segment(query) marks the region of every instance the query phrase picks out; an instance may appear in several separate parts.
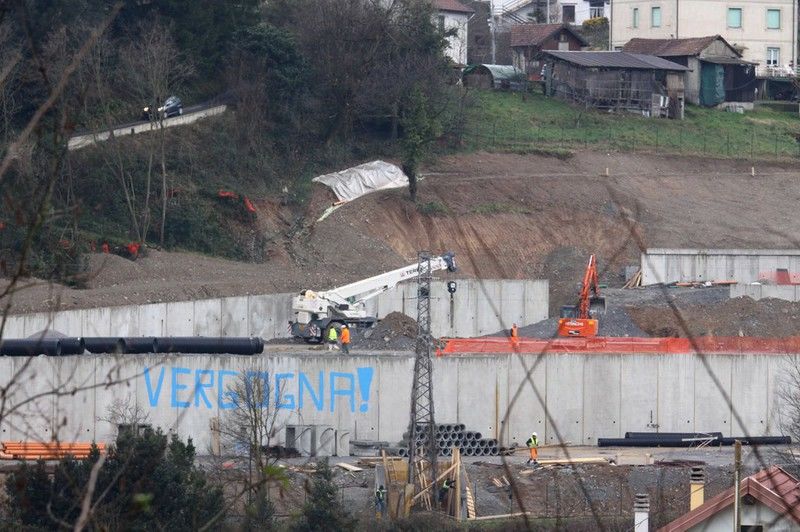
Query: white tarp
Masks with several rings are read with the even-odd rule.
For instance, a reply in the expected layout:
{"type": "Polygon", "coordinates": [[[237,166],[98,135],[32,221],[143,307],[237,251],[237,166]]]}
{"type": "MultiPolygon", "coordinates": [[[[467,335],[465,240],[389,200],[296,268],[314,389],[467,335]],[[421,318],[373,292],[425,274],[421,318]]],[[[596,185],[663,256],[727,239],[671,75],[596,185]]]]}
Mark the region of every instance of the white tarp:
{"type": "Polygon", "coordinates": [[[349,201],[374,191],[393,188],[400,188],[408,186],[408,178],[398,166],[383,161],[377,160],[341,171],[316,177],[312,181],[324,184],[331,188],[339,200],[349,201]]]}

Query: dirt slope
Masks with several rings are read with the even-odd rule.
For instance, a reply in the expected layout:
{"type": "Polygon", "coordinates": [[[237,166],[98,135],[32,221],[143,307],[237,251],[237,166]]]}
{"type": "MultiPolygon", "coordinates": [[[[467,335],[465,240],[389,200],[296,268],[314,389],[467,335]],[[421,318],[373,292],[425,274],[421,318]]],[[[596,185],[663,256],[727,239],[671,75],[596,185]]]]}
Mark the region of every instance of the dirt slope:
{"type": "Polygon", "coordinates": [[[639,250],[628,229],[633,226],[647,247],[718,247],[769,248],[795,247],[800,221],[793,215],[800,195],[796,184],[797,166],[789,163],[758,166],[752,178],[750,162],[685,157],[585,152],[565,161],[544,156],[478,153],[444,157],[430,167],[420,187],[420,202],[436,208],[420,209],[408,201],[405,190],[376,193],[345,205],[321,222],[314,222],[334,197],[327,189],[318,186],[303,217],[267,197],[258,202],[260,227],[269,238],[268,260],[263,264],[243,264],[187,253],[154,252],[133,264],[114,256],[102,266],[104,257],[92,256],[91,267],[100,274],[89,280],[87,290],[52,290],[46,286],[25,290],[16,297],[16,311],[40,310],[56,304],[68,308],[329,287],[378,273],[414,260],[418,249],[451,250],[457,254],[461,275],[485,278],[551,278],[553,307],[572,296],[588,253],[597,253],[605,282],[619,283],[623,265],[638,263],[639,250]]]}

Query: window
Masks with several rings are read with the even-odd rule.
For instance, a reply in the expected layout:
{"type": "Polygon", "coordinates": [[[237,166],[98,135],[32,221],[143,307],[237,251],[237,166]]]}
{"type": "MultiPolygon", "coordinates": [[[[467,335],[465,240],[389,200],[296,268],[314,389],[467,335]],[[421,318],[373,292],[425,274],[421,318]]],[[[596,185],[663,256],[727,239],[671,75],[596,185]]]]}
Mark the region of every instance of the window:
{"type": "Polygon", "coordinates": [[[767,29],[780,29],[781,25],[780,24],[781,13],[780,9],[767,9],[767,29]]]}
{"type": "Polygon", "coordinates": [[[727,23],[728,28],[742,28],[742,8],[728,8],[727,23]]]}
{"type": "Polygon", "coordinates": [[[590,18],[600,18],[604,17],[604,9],[601,5],[600,7],[590,7],[590,18]]]}
{"type": "Polygon", "coordinates": [[[576,9],[575,5],[562,5],[562,23],[575,23],[575,13],[576,9]]]}
{"type": "Polygon", "coordinates": [[[438,28],[440,32],[444,32],[445,30],[445,18],[443,15],[439,15],[437,20],[438,22],[438,28]]]}
{"type": "Polygon", "coordinates": [[[632,17],[632,27],[634,28],[638,28],[639,26],[639,8],[633,8],[632,17]]]}
{"type": "Polygon", "coordinates": [[[651,7],[651,27],[656,28],[661,26],[661,7],[651,7]]]}
{"type": "Polygon", "coordinates": [[[766,66],[778,66],[780,62],[780,48],[776,47],[768,47],[767,49],[766,66]]]}

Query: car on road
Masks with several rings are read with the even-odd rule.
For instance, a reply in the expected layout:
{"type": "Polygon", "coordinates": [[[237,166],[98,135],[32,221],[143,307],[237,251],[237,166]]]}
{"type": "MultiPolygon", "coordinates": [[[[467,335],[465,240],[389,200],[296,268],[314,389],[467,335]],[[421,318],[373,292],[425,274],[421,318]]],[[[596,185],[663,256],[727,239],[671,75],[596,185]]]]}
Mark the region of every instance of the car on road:
{"type": "Polygon", "coordinates": [[[163,105],[154,112],[151,107],[147,106],[142,109],[142,120],[154,120],[162,117],[167,118],[182,115],[183,113],[183,107],[181,99],[176,96],[171,96],[164,101],[163,105]]]}

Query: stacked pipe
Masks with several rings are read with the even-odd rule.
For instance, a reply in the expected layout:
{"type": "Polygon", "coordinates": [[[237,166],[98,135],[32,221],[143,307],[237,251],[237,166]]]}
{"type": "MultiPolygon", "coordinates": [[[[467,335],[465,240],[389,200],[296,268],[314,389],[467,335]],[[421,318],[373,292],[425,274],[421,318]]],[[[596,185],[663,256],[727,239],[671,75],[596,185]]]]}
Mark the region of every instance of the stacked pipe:
{"type": "MultiPolygon", "coordinates": [[[[435,428],[435,444],[438,450],[438,455],[445,457],[451,456],[453,447],[459,448],[463,456],[496,456],[501,453],[496,439],[483,438],[481,432],[467,431],[465,424],[437,424],[435,428]]],[[[423,445],[427,443],[429,437],[426,428],[420,424],[417,428],[414,447],[419,451],[423,445]]],[[[404,438],[405,445],[398,448],[396,452],[397,456],[408,456],[410,447],[409,443],[410,433],[405,433],[404,438]]]]}
{"type": "Polygon", "coordinates": [[[791,438],[787,436],[769,436],[729,438],[723,437],[722,432],[696,433],[657,433],[627,432],[624,438],[598,438],[597,443],[598,447],[693,447],[707,442],[711,445],[718,446],[732,446],[737,439],[745,445],[766,445],[791,444],[791,438]]]}
{"type": "Polygon", "coordinates": [[[86,351],[96,354],[108,353],[113,354],[179,353],[190,354],[230,354],[249,355],[263,353],[263,339],[256,337],[85,337],[83,338],[46,338],[6,339],[0,340],[0,356],[34,356],[39,355],[54,356],[75,355],[82,354],[86,351]]]}

